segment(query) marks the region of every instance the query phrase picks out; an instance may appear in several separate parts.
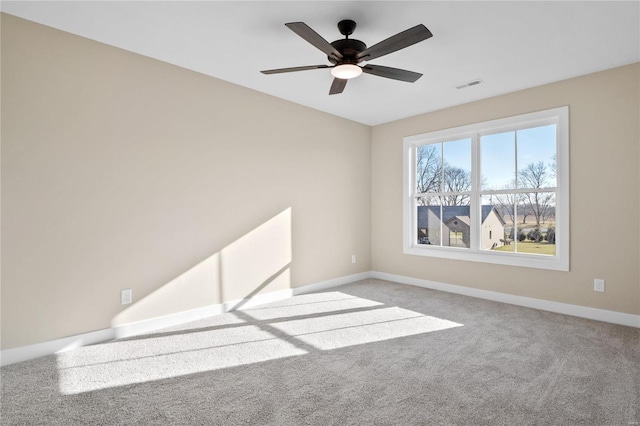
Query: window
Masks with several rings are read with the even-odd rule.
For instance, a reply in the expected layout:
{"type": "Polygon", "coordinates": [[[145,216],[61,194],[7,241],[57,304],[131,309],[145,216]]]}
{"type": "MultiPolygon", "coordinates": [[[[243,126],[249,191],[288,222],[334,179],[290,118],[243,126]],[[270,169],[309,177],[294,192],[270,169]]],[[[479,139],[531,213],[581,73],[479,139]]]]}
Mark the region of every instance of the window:
{"type": "Polygon", "coordinates": [[[410,254],[557,270],[569,271],[569,239],[568,106],[549,110],[408,137],[404,138],[404,252],[410,254]]]}

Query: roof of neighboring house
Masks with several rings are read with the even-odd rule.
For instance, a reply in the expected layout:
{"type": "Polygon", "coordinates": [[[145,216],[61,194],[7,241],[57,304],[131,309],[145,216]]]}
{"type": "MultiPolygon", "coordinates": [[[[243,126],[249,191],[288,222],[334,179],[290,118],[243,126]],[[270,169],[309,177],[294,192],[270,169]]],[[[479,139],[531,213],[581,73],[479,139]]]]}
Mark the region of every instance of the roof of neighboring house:
{"type": "MultiPolygon", "coordinates": [[[[442,219],[445,224],[452,218],[457,216],[458,218],[467,217],[467,221],[465,223],[469,224],[468,218],[470,215],[470,206],[442,206],[443,215],[442,219]]],[[[418,227],[426,227],[428,220],[428,216],[427,212],[429,211],[437,217],[440,218],[440,206],[418,206],[418,227]]],[[[504,225],[505,221],[498,212],[494,205],[482,205],[482,224],[493,210],[503,225],[504,225]]]]}
{"type": "Polygon", "coordinates": [[[446,222],[447,224],[457,219],[458,221],[462,222],[468,226],[470,226],[470,220],[469,216],[454,216],[446,222]]]}

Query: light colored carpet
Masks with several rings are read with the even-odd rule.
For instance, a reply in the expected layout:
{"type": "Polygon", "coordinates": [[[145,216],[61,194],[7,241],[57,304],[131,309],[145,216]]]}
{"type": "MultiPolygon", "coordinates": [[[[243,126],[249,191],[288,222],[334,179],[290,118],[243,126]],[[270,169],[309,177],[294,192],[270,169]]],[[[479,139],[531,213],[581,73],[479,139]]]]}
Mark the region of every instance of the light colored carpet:
{"type": "Polygon", "coordinates": [[[552,424],[631,425],[640,420],[640,330],[376,280],[369,280],[227,314],[145,335],[86,347],[2,368],[1,424],[5,425],[106,425],[129,424],[156,425],[276,425],[416,424],[504,425],[552,424]]]}

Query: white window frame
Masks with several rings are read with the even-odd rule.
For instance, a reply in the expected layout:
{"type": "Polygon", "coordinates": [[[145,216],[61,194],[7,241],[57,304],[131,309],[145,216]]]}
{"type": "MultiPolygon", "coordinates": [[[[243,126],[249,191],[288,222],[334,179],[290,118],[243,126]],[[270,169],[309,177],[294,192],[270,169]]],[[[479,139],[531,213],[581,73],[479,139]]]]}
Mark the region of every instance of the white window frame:
{"type": "Polygon", "coordinates": [[[426,133],[403,138],[403,250],[405,254],[534,268],[564,271],[569,271],[569,110],[568,106],[557,108],[426,133]],[[485,135],[556,124],[556,207],[556,255],[546,255],[480,250],[481,227],[479,223],[481,204],[481,194],[506,192],[480,190],[480,138],[485,135]],[[416,173],[416,148],[422,145],[457,140],[471,137],[472,145],[472,178],[470,220],[472,224],[470,248],[461,248],[419,244],[417,242],[416,173]]]}

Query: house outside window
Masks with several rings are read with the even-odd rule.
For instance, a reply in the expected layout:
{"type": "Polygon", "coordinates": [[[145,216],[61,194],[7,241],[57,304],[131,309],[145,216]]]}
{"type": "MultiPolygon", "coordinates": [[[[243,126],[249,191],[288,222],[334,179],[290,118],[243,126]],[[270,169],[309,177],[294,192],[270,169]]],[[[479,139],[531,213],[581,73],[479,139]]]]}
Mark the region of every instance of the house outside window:
{"type": "Polygon", "coordinates": [[[568,107],[553,109],[423,134],[404,138],[404,253],[418,255],[557,270],[569,270],[569,168],[568,107]]]}

